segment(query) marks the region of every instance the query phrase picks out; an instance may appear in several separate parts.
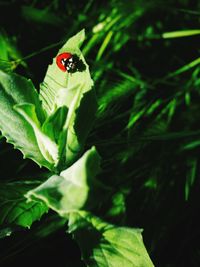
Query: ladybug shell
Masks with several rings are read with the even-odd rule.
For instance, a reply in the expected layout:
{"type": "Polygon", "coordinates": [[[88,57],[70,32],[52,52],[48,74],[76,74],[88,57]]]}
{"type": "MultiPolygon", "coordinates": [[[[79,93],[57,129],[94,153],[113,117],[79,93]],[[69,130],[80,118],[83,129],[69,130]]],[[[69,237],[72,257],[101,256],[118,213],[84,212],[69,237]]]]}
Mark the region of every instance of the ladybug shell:
{"type": "Polygon", "coordinates": [[[71,53],[68,53],[67,52],[59,54],[56,58],[56,63],[59,68],[63,71],[65,72],[67,71],[65,66],[62,62],[63,60],[67,60],[73,57],[71,53]]]}

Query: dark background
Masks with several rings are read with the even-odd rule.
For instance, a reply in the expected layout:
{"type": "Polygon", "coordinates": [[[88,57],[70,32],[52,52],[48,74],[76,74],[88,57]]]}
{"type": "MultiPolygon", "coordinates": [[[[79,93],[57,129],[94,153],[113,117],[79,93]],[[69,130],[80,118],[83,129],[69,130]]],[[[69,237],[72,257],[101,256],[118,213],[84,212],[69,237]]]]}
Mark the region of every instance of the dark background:
{"type": "MultiPolygon", "coordinates": [[[[173,72],[199,57],[200,47],[200,35],[169,39],[162,39],[161,33],[180,30],[198,29],[200,20],[200,1],[181,0],[177,1],[124,1],[120,0],[104,1],[82,1],[0,1],[0,33],[7,40],[8,52],[8,62],[1,62],[1,68],[14,71],[32,79],[37,88],[44,77],[47,67],[59,48],[68,38],[85,27],[86,39],[83,46],[87,51],[86,55],[95,83],[99,107],[95,124],[86,143],[86,148],[95,144],[103,159],[101,179],[116,190],[130,190],[126,198],[126,218],[124,224],[133,227],[144,228],[143,236],[146,247],[155,265],[159,267],[189,266],[200,267],[200,250],[199,241],[200,235],[198,214],[199,210],[199,135],[200,109],[199,105],[200,81],[198,64],[179,74],[173,72]],[[108,29],[102,29],[90,49],[87,46],[94,36],[94,27],[109,17],[113,19],[120,18],[108,29]],[[110,30],[113,31],[113,37],[109,40],[101,57],[97,56],[110,30]],[[160,103],[154,110],[148,111],[158,99],[160,103]],[[19,64],[13,65],[11,62],[20,58],[24,60],[19,64]],[[192,144],[191,149],[184,149],[188,144],[192,144]],[[130,125],[130,120],[135,118],[136,122],[130,125]]],[[[34,223],[30,231],[17,228],[15,234],[0,241],[0,267],[36,265],[84,267],[80,259],[80,252],[77,244],[65,233],[66,229],[64,223],[57,227],[59,219],[53,212],[34,223]],[[55,219],[55,227],[46,234],[39,234],[51,221],[53,225],[55,219]]],[[[21,154],[17,151],[2,138],[0,142],[0,159],[1,181],[19,180],[23,177],[37,176],[47,171],[39,168],[29,160],[23,160],[21,154]]],[[[103,217],[105,209],[97,212],[103,217]]]]}

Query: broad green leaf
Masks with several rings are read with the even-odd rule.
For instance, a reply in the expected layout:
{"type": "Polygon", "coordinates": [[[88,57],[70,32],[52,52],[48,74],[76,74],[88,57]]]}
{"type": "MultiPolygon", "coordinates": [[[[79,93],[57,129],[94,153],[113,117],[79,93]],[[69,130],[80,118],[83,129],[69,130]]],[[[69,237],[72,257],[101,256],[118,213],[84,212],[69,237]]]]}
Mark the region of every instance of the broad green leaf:
{"type": "Polygon", "coordinates": [[[25,227],[30,227],[34,221],[39,220],[43,214],[47,212],[48,210],[47,206],[44,203],[32,201],[27,203],[27,199],[24,196],[25,193],[36,186],[41,182],[37,181],[32,182],[28,181],[22,181],[24,182],[2,183],[0,185],[0,224],[8,227],[14,225],[25,227]]]}
{"type": "MultiPolygon", "coordinates": [[[[53,175],[45,182],[38,187],[28,192],[25,196],[30,200],[40,200],[44,202],[48,207],[54,210],[62,216],[67,217],[70,212],[76,210],[83,208],[86,203],[89,197],[89,193],[91,189],[91,185],[95,185],[95,177],[99,171],[100,167],[99,168],[100,158],[94,146],[89,151],[85,152],[85,154],[69,168],[61,172],[60,175],[53,175]]],[[[95,201],[94,197],[93,199],[94,203],[95,201]]]]}
{"type": "Polygon", "coordinates": [[[125,227],[119,227],[108,223],[95,216],[90,213],[82,211],[70,213],[69,222],[69,228],[68,232],[72,233],[75,239],[79,244],[82,254],[83,259],[88,267],[152,267],[154,266],[148,254],[143,242],[142,235],[142,230],[140,229],[125,227]]]}
{"type": "Polygon", "coordinates": [[[22,76],[12,73],[11,74],[7,73],[4,72],[0,70],[0,83],[2,86],[4,90],[13,100],[16,104],[29,103],[34,104],[36,108],[36,112],[38,117],[40,121],[44,121],[44,116],[43,111],[41,108],[41,103],[38,96],[39,96],[38,93],[30,79],[27,79],[22,76]]]}
{"type": "Polygon", "coordinates": [[[40,122],[44,121],[44,115],[39,101],[37,92],[34,87],[31,81],[26,79],[23,77],[16,74],[8,74],[0,71],[0,128],[2,135],[6,137],[7,141],[12,144],[23,153],[24,157],[31,159],[41,166],[41,165],[51,169],[52,164],[51,164],[45,159],[40,150],[38,144],[34,131],[32,127],[14,108],[14,106],[19,104],[30,103],[35,106],[35,111],[40,122]]]}
{"type": "MultiPolygon", "coordinates": [[[[82,97],[82,94],[90,90],[93,85],[93,82],[90,76],[89,69],[87,64],[80,50],[80,47],[85,37],[85,33],[83,29],[82,31],[77,34],[69,39],[63,47],[59,50],[57,55],[62,53],[67,52],[78,55],[83,62],[86,66],[86,70],[82,72],[77,72],[72,74],[65,72],[61,71],[58,67],[56,63],[56,56],[53,60],[53,63],[49,66],[45,77],[40,89],[40,97],[45,110],[49,114],[59,107],[64,105],[68,107],[70,113],[74,112],[74,106],[78,106],[77,105],[79,101],[79,104],[82,97]]],[[[68,120],[67,125],[71,119],[72,114],[68,120]]]]}
{"type": "Polygon", "coordinates": [[[43,156],[49,163],[54,165],[55,167],[57,164],[59,159],[58,156],[58,147],[56,143],[54,141],[56,140],[51,140],[48,136],[42,132],[41,126],[36,114],[35,107],[33,104],[26,103],[24,104],[19,104],[14,106],[14,107],[24,118],[32,127],[34,131],[37,141],[40,150],[43,156]]]}
{"type": "Polygon", "coordinates": [[[89,68],[80,50],[80,47],[85,37],[85,32],[82,30],[74,36],[70,38],[62,48],[57,53],[60,54],[66,52],[77,55],[82,60],[86,67],[86,70],[81,72],[78,71],[72,74],[70,73],[61,71],[56,64],[56,56],[53,60],[53,63],[49,66],[45,77],[40,89],[40,97],[42,104],[48,115],[50,115],[56,111],[59,107],[66,106],[68,109],[68,114],[65,123],[64,128],[67,129],[66,160],[68,165],[72,164],[80,153],[83,147],[85,139],[90,129],[95,116],[96,109],[97,107],[95,94],[92,88],[93,82],[90,75],[89,68]],[[83,127],[77,127],[77,120],[78,115],[83,120],[88,123],[83,127]],[[84,109],[88,114],[80,114],[79,110],[83,104],[84,105],[84,109]]]}

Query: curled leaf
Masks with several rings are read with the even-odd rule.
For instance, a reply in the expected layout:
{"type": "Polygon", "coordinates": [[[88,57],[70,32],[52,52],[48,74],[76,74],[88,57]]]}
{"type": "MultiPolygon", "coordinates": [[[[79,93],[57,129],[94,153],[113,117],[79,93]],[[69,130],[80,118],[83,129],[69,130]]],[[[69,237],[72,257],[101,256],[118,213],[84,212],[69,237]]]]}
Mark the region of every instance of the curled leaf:
{"type": "Polygon", "coordinates": [[[94,120],[97,107],[96,98],[93,87],[93,81],[91,78],[88,65],[85,60],[81,52],[80,47],[84,40],[86,31],[82,30],[74,36],[70,38],[62,48],[58,52],[57,56],[63,53],[69,53],[78,57],[82,61],[86,68],[82,71],[77,71],[74,73],[69,73],[60,69],[56,63],[56,56],[53,60],[53,63],[49,66],[45,77],[40,89],[40,98],[45,111],[50,115],[56,111],[59,107],[67,106],[68,112],[64,126],[67,131],[66,146],[66,162],[69,167],[77,158],[82,150],[85,140],[94,120]],[[78,120],[80,124],[80,116],[87,123],[82,128],[77,125],[78,120]],[[79,112],[80,109],[84,110],[85,114],[79,112]]]}
{"type": "Polygon", "coordinates": [[[49,162],[54,164],[56,166],[58,162],[59,158],[58,157],[58,149],[57,144],[46,135],[42,132],[40,123],[37,117],[35,110],[35,106],[31,104],[27,103],[23,103],[25,104],[19,104],[14,107],[24,118],[32,127],[34,131],[37,141],[40,150],[45,159],[49,162]]]}

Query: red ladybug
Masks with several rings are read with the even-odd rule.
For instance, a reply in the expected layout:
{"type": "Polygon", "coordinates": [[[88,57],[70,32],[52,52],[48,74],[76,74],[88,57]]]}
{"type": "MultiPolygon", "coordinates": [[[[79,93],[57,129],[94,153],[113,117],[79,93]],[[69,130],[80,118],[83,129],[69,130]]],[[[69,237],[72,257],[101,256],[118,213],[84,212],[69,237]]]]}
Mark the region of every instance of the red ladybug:
{"type": "Polygon", "coordinates": [[[73,56],[71,53],[65,52],[60,54],[56,57],[56,61],[57,65],[62,71],[70,73],[74,73],[78,71],[81,72],[85,70],[86,70],[86,66],[80,58],[76,55],[74,54],[73,56]]]}

